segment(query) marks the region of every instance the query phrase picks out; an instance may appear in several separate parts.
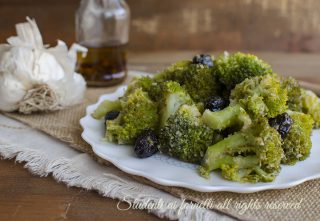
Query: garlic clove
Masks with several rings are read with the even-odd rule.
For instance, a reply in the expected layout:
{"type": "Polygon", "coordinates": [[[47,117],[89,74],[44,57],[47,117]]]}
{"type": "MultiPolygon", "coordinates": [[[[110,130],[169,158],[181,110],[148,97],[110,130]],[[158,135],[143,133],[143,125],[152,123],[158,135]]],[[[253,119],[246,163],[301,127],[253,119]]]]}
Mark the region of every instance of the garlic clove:
{"type": "Polygon", "coordinates": [[[14,76],[7,72],[5,73],[2,72],[0,75],[0,110],[5,111],[13,111],[17,109],[18,107],[18,102],[22,100],[26,93],[26,91],[24,85],[14,77],[14,76]]]}
{"type": "Polygon", "coordinates": [[[39,57],[35,62],[35,67],[33,71],[33,75],[37,80],[38,84],[43,84],[41,83],[47,84],[56,82],[64,78],[65,76],[65,71],[58,62],[55,57],[50,53],[43,51],[39,57]]]}
{"type": "Polygon", "coordinates": [[[59,64],[64,70],[66,74],[71,74],[74,72],[75,68],[76,60],[75,60],[69,56],[68,55],[68,50],[67,46],[63,41],[59,40],[56,46],[47,49],[47,52],[53,55],[59,64]]]}
{"type": "Polygon", "coordinates": [[[61,101],[59,101],[62,106],[66,106],[66,107],[81,103],[83,97],[86,89],[86,83],[82,75],[75,73],[74,73],[69,76],[69,78],[62,79],[59,83],[51,86],[54,87],[54,91],[55,91],[60,100],[61,101]]]}
{"type": "Polygon", "coordinates": [[[4,53],[3,54],[1,58],[0,69],[5,72],[11,75],[16,79],[21,82],[23,82],[24,88],[27,90],[33,86],[36,80],[33,76],[34,61],[35,57],[33,52],[32,49],[21,47],[12,47],[12,48],[4,53]]]}

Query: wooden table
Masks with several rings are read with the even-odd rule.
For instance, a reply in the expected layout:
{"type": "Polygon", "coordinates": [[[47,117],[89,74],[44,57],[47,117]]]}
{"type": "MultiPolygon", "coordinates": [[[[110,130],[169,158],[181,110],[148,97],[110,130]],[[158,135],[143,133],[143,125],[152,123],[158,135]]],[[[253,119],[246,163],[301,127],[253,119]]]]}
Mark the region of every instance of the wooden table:
{"type": "MultiPolygon", "coordinates": [[[[146,211],[132,210],[124,212],[117,211],[117,206],[118,200],[105,198],[92,191],[88,191],[78,188],[67,188],[63,183],[57,183],[50,177],[42,178],[32,175],[20,164],[15,164],[13,160],[0,160],[0,220],[110,220],[114,221],[121,220],[161,220],[156,217],[145,212],[146,211]]],[[[260,56],[272,64],[276,72],[286,75],[293,75],[297,78],[320,83],[320,54],[295,54],[273,53],[256,53],[260,56]]],[[[129,69],[152,72],[158,71],[172,62],[181,59],[191,58],[196,52],[159,52],[155,53],[129,54],[129,69]]]]}

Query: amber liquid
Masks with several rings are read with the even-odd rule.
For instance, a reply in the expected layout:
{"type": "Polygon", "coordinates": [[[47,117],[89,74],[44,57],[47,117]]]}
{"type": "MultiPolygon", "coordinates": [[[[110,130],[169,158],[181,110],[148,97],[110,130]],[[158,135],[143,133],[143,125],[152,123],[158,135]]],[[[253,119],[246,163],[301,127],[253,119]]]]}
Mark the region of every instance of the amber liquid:
{"type": "Polygon", "coordinates": [[[126,64],[127,62],[126,45],[115,45],[117,46],[95,47],[87,47],[88,51],[86,57],[82,57],[82,53],[78,53],[77,60],[77,72],[82,74],[86,80],[89,86],[110,86],[115,85],[121,83],[125,79],[127,75],[127,71],[126,64]]]}

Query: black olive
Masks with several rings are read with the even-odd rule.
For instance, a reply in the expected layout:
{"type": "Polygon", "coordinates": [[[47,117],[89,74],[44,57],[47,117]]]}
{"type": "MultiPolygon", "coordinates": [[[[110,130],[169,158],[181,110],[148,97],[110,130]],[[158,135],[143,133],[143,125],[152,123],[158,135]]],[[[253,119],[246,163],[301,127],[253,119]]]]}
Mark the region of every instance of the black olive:
{"type": "Polygon", "coordinates": [[[219,111],[223,109],[229,105],[229,100],[223,99],[222,97],[218,96],[212,96],[214,97],[210,97],[206,102],[205,101],[204,108],[209,110],[213,112],[219,111]]]}
{"type": "Polygon", "coordinates": [[[195,64],[200,64],[207,65],[209,67],[213,67],[214,65],[213,61],[211,56],[209,55],[199,54],[201,55],[198,55],[194,56],[192,62],[195,64]]]}
{"type": "Polygon", "coordinates": [[[111,111],[110,111],[105,115],[105,130],[107,130],[107,124],[106,122],[112,120],[116,119],[119,115],[120,113],[121,112],[117,110],[113,110],[111,111]]]}
{"type": "Polygon", "coordinates": [[[289,133],[292,126],[293,122],[292,118],[290,117],[288,113],[284,113],[279,115],[274,118],[270,118],[269,121],[269,125],[277,130],[281,136],[282,139],[285,139],[288,133],[289,133]]]}
{"type": "Polygon", "coordinates": [[[105,116],[105,121],[109,120],[113,120],[117,118],[120,112],[121,111],[115,110],[111,110],[113,111],[109,111],[105,116]]]}
{"type": "Polygon", "coordinates": [[[134,149],[135,154],[140,158],[146,158],[151,156],[157,152],[158,150],[158,146],[159,142],[158,138],[156,134],[153,130],[145,130],[140,134],[136,140],[135,144],[134,149]]]}

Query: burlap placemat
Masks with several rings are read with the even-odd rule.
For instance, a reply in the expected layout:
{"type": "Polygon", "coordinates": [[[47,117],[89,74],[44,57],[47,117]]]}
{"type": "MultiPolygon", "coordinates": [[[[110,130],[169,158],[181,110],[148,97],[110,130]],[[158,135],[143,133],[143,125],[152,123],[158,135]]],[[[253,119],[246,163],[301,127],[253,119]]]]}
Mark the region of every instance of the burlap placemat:
{"type": "MultiPolygon", "coordinates": [[[[225,192],[207,193],[203,193],[190,190],[183,188],[162,186],[154,183],[141,177],[133,176],[137,180],[168,192],[174,195],[203,205],[241,219],[248,220],[320,220],[320,180],[310,181],[290,189],[282,190],[272,190],[249,194],[242,194],[225,192]]],[[[16,113],[6,113],[6,115],[29,125],[63,141],[67,142],[74,148],[80,151],[86,152],[93,156],[100,163],[109,164],[105,161],[95,157],[89,145],[80,137],[82,130],[79,121],[85,114],[85,109],[88,105],[96,102],[98,97],[102,94],[114,91],[116,87],[105,89],[88,89],[83,103],[69,109],[51,113],[27,115],[23,115],[16,113]]]]}

